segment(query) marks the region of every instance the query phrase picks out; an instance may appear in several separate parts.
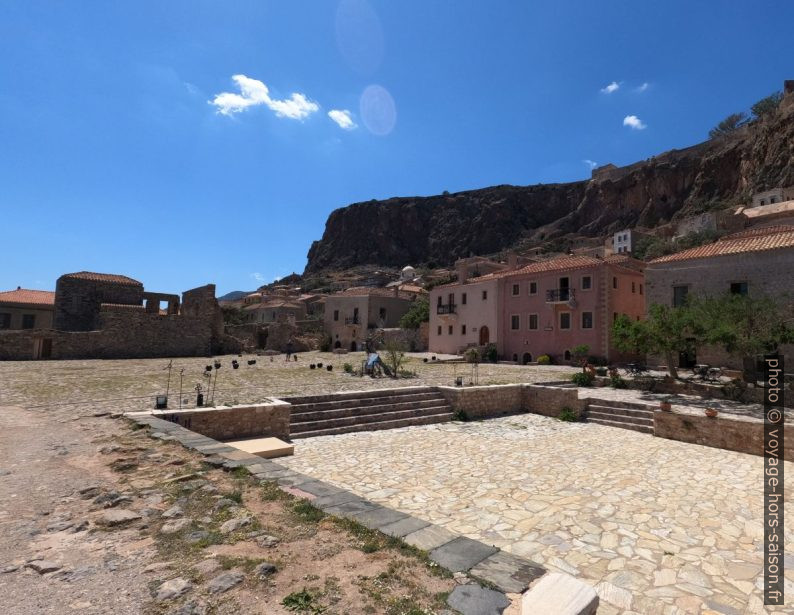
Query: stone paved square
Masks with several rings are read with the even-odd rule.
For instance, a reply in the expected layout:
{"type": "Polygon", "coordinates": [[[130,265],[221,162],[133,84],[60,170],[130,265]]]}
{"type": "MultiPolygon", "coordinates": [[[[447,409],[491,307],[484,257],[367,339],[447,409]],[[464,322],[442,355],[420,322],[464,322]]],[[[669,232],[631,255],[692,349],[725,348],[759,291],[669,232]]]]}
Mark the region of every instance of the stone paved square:
{"type": "MultiPolygon", "coordinates": [[[[600,615],[709,613],[742,614],[792,611],[765,611],[762,602],[762,458],[659,438],[615,428],[585,423],[567,423],[535,415],[519,415],[477,422],[443,424],[297,440],[295,455],[280,463],[352,491],[371,500],[540,563],[551,570],[569,573],[594,585],[601,598],[600,615]]],[[[786,593],[794,597],[794,562],[787,558],[786,593]]],[[[794,550],[794,519],[789,515],[786,524],[786,550],[794,550]]],[[[788,493],[794,488],[794,464],[786,463],[788,493]]]]}

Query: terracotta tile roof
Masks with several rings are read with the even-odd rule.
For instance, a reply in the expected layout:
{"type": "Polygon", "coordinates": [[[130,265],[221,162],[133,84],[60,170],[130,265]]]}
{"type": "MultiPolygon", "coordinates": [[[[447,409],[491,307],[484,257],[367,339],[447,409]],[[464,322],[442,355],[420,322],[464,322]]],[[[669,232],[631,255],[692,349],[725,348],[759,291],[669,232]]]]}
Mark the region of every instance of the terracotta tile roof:
{"type": "Polygon", "coordinates": [[[44,306],[54,306],[55,293],[51,291],[32,290],[19,288],[11,291],[0,292],[0,303],[13,303],[44,306]]]}
{"type": "Polygon", "coordinates": [[[794,231],[794,226],[788,225],[773,225],[766,227],[752,228],[737,232],[724,237],[721,239],[736,239],[746,237],[752,237],[761,235],[765,235],[782,232],[794,231]]]}
{"type": "MultiPolygon", "coordinates": [[[[488,279],[498,279],[518,275],[549,272],[554,271],[562,271],[597,266],[608,261],[590,256],[578,255],[580,256],[565,256],[544,261],[534,262],[516,269],[499,271],[472,279],[472,282],[484,281],[488,279]]],[[[627,258],[616,254],[617,259],[611,261],[616,263],[620,260],[624,260],[627,258]]]]}
{"type": "MultiPolygon", "coordinates": [[[[331,296],[373,296],[394,297],[395,294],[393,289],[359,286],[361,287],[352,287],[335,293],[331,296]]],[[[413,294],[411,293],[399,292],[398,297],[402,299],[413,299],[413,294]]]]}
{"type": "Polygon", "coordinates": [[[279,299],[266,301],[261,303],[257,303],[245,306],[243,309],[249,311],[260,309],[288,308],[298,309],[302,309],[305,307],[302,303],[298,303],[293,301],[280,300],[279,299]]]}
{"type": "Polygon", "coordinates": [[[126,276],[114,274],[108,274],[84,271],[61,275],[62,278],[72,278],[100,282],[109,282],[126,285],[131,285],[142,286],[142,283],[126,276]]]}
{"type": "Polygon", "coordinates": [[[654,259],[649,263],[653,264],[721,256],[751,252],[769,251],[779,249],[794,248],[794,228],[787,226],[788,230],[764,229],[756,229],[749,231],[745,231],[725,237],[713,243],[654,259]]]}

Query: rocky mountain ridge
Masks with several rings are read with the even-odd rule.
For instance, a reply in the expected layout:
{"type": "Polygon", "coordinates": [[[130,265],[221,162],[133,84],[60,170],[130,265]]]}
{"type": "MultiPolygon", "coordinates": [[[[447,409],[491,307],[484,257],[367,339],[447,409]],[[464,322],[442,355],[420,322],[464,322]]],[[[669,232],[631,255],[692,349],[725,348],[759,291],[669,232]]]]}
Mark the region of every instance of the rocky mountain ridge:
{"type": "Polygon", "coordinates": [[[748,202],[753,192],[794,184],[794,94],[787,94],[776,113],[745,126],[728,137],[712,140],[681,150],[673,150],[626,167],[605,169],[590,180],[566,183],[525,186],[502,185],[456,193],[422,197],[401,197],[353,204],[331,212],[321,239],[310,246],[305,274],[337,271],[364,265],[395,267],[406,265],[448,266],[461,256],[494,254],[514,247],[572,236],[594,237],[639,225],[649,228],[704,211],[734,207],[748,202]]]}

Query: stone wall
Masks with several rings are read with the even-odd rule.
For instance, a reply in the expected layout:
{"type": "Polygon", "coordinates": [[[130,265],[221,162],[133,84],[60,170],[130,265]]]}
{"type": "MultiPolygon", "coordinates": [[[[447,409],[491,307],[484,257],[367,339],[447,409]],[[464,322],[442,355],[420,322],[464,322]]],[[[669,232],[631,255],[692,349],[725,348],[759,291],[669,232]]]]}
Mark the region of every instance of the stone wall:
{"type": "Polygon", "coordinates": [[[464,412],[467,418],[473,420],[525,411],[521,384],[512,384],[508,385],[499,385],[464,387],[453,387],[441,386],[437,387],[455,412],[464,412]]]}
{"type": "MultiPolygon", "coordinates": [[[[760,456],[764,455],[764,424],[763,420],[744,417],[731,417],[721,414],[714,418],[707,417],[703,414],[655,411],[654,416],[654,436],[760,456]]],[[[784,436],[788,442],[794,442],[794,425],[788,424],[784,428],[784,436]]],[[[794,446],[787,446],[784,450],[784,459],[794,462],[794,446]]]]}
{"type": "Polygon", "coordinates": [[[274,398],[270,403],[248,406],[244,405],[228,407],[199,408],[179,411],[153,411],[154,416],[173,422],[193,431],[214,439],[223,440],[263,437],[275,437],[288,440],[290,432],[290,418],[291,404],[274,398]]]}
{"type": "Polygon", "coordinates": [[[59,277],[56,283],[53,328],[63,331],[90,331],[98,328],[100,309],[102,303],[116,304],[143,305],[143,285],[139,283],[124,283],[105,281],[99,281],[67,276],[59,277]]]}
{"type": "Polygon", "coordinates": [[[509,414],[526,412],[557,418],[564,407],[572,410],[577,416],[581,415],[586,405],[586,400],[579,400],[577,389],[527,384],[511,384],[467,387],[437,387],[455,412],[463,411],[469,419],[480,419],[509,414]]]}
{"type": "Polygon", "coordinates": [[[539,385],[523,385],[523,406],[528,412],[556,418],[564,408],[570,409],[579,417],[583,412],[588,401],[584,399],[578,399],[578,388],[563,388],[539,385]]]}

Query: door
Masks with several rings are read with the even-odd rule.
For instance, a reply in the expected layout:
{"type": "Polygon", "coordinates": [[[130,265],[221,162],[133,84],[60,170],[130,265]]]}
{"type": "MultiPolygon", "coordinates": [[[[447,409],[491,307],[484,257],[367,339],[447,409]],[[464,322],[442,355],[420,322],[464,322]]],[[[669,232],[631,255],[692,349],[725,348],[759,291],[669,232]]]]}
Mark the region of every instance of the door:
{"type": "Polygon", "coordinates": [[[490,343],[489,330],[487,326],[481,326],[479,332],[479,345],[484,346],[490,343]]]}
{"type": "Polygon", "coordinates": [[[526,365],[532,361],[532,357],[530,353],[524,353],[522,359],[522,364],[526,365]]]}
{"type": "Polygon", "coordinates": [[[52,338],[45,338],[42,340],[41,353],[41,359],[50,359],[52,354],[52,338]]]}
{"type": "Polygon", "coordinates": [[[559,296],[560,301],[569,301],[569,277],[563,277],[559,279],[559,286],[560,298],[559,296]]]}

